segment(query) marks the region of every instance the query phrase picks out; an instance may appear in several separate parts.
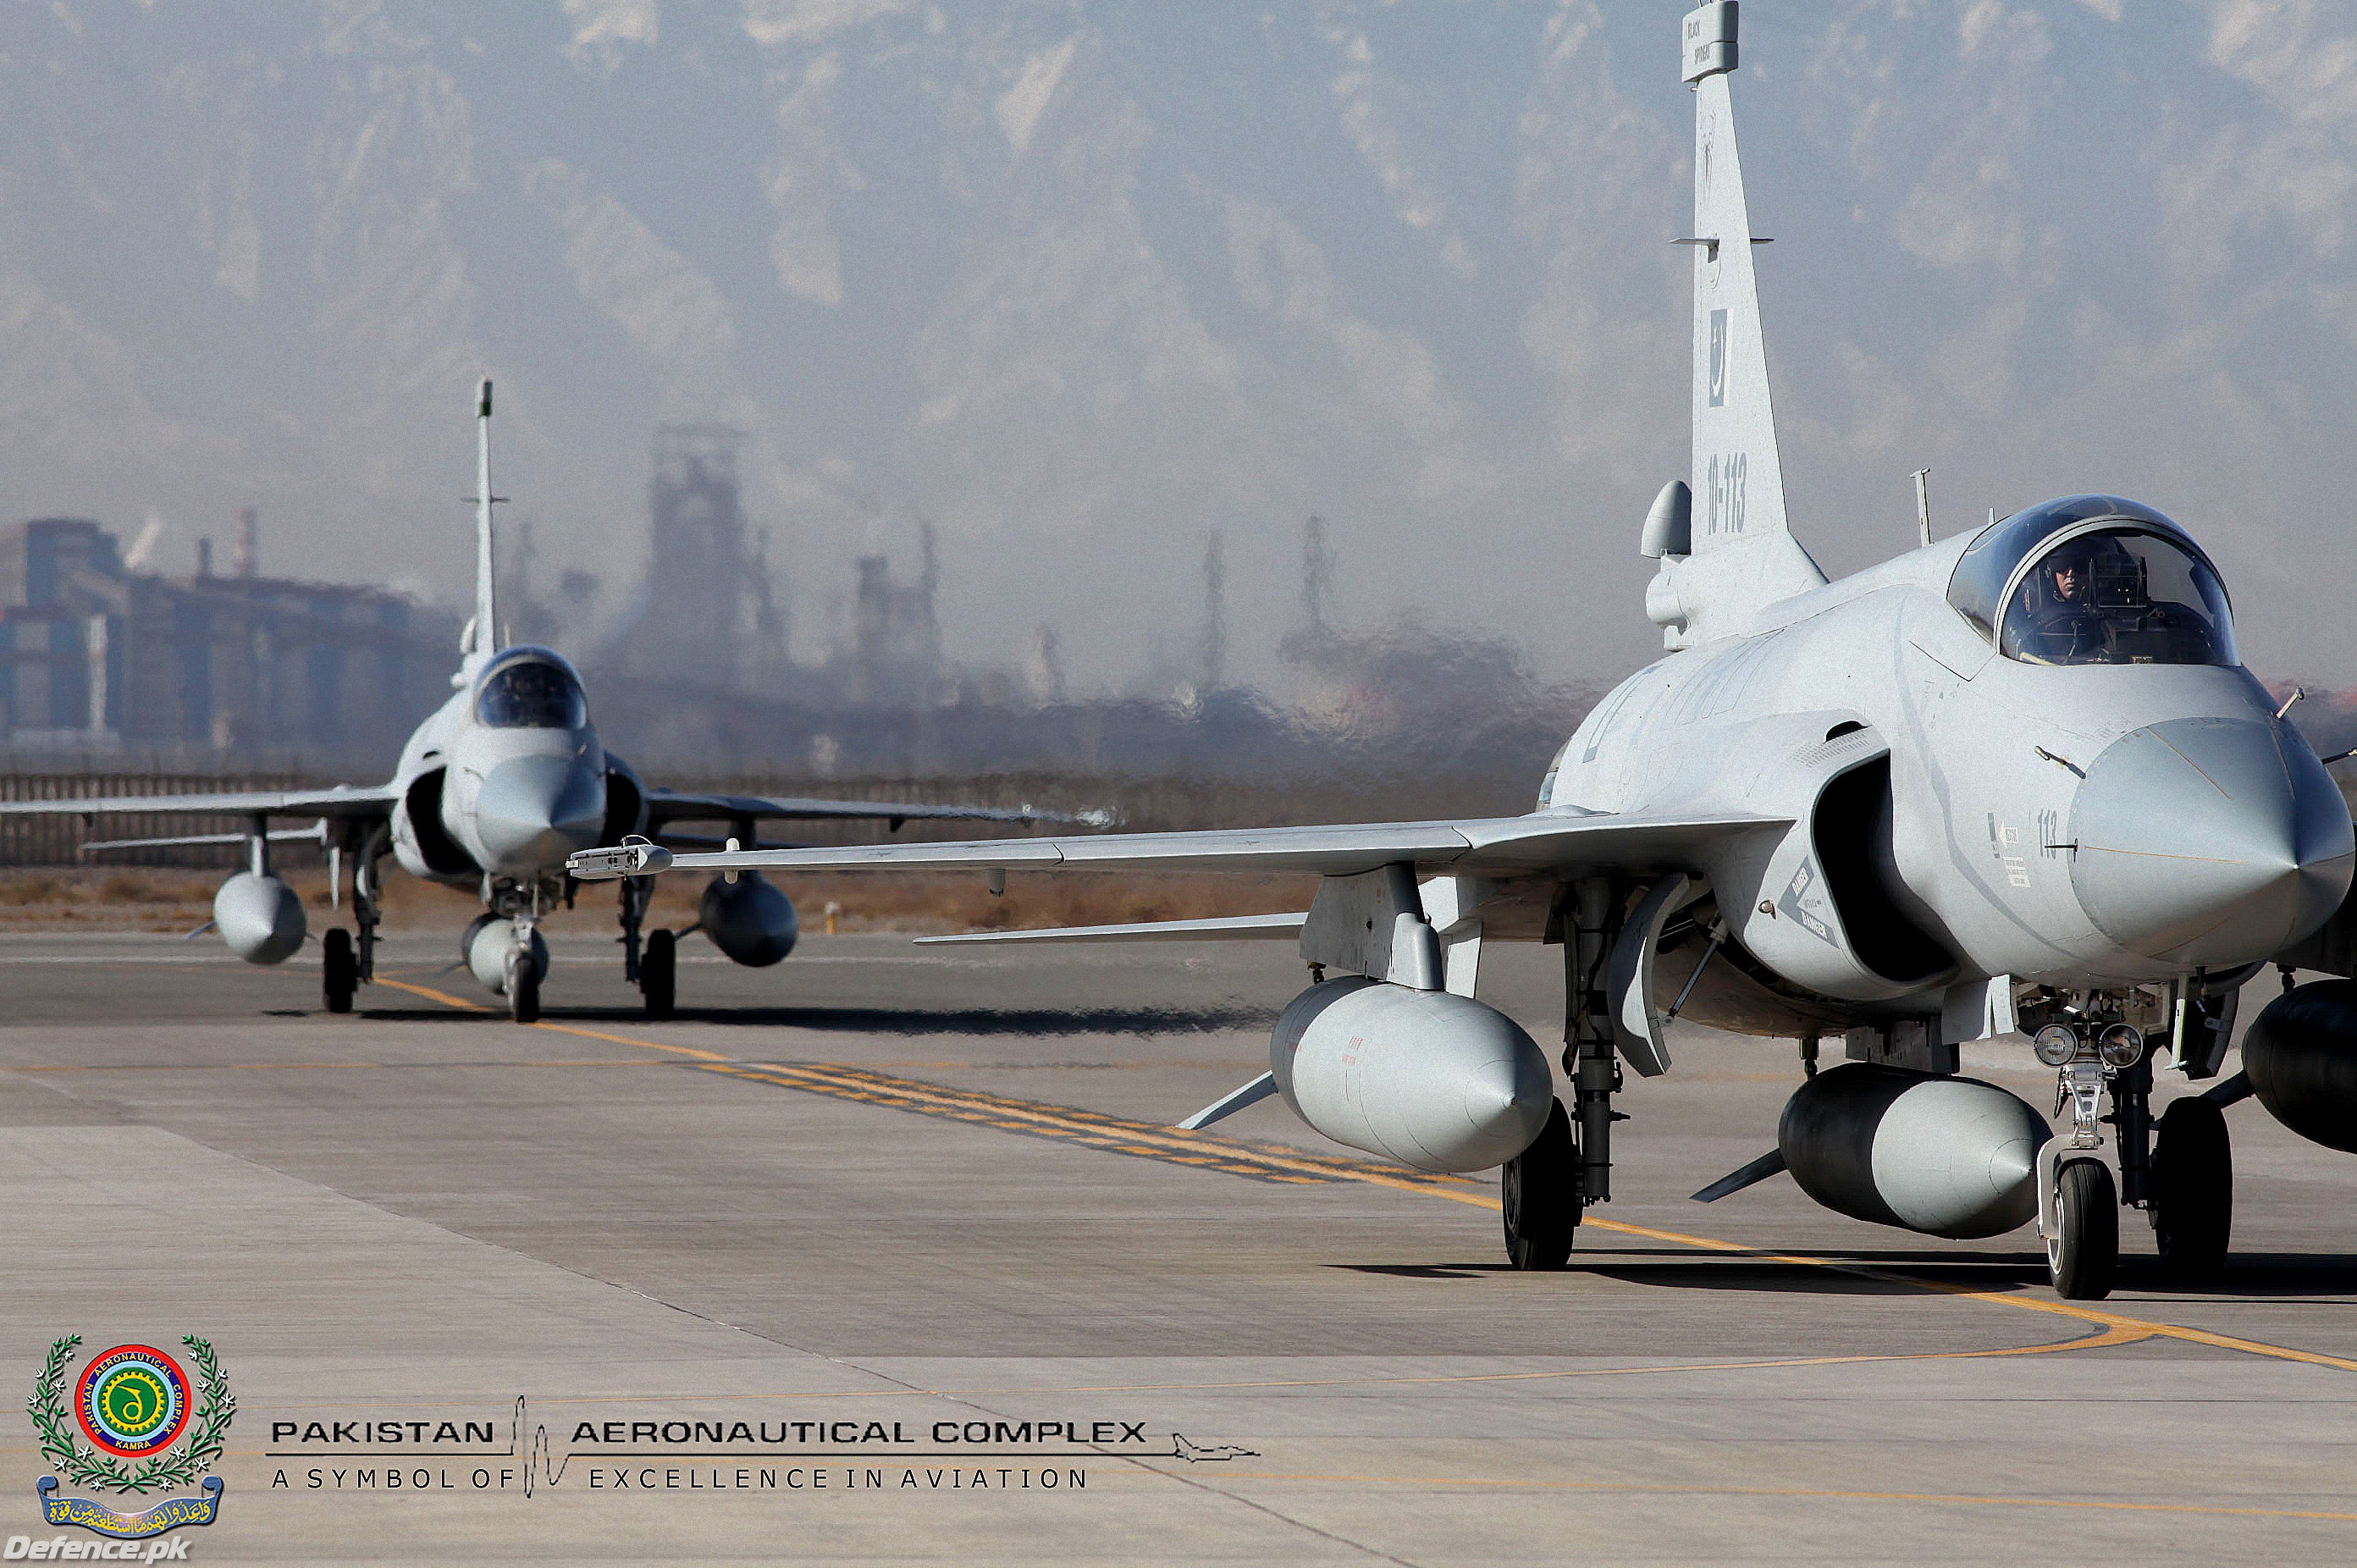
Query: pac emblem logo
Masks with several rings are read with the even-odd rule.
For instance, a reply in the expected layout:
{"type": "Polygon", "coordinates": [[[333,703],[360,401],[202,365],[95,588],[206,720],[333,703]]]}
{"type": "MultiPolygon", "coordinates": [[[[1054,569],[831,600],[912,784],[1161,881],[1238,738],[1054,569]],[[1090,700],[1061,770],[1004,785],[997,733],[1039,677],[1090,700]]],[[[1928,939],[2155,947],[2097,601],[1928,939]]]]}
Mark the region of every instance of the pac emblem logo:
{"type": "Polygon", "coordinates": [[[1712,407],[1723,406],[1725,402],[1728,328],[1728,310],[1722,308],[1711,311],[1709,318],[1707,403],[1712,407]]]}
{"type": "Polygon", "coordinates": [[[59,1497],[59,1477],[43,1476],[35,1486],[47,1525],[76,1524],[117,1539],[154,1537],[181,1525],[210,1525],[218,1515],[224,1482],[206,1473],[221,1455],[237,1406],[210,1343],[190,1335],[181,1340],[198,1374],[194,1391],[178,1359],[143,1343],[117,1345],[91,1358],[71,1383],[71,1419],[89,1444],[79,1443],[68,1418],[69,1373],[81,1337],[71,1335],[54,1340],[27,1405],[43,1455],[77,1488],[141,1497],[195,1487],[204,1495],[167,1497],[143,1511],[126,1514],[91,1498],[59,1497]]]}

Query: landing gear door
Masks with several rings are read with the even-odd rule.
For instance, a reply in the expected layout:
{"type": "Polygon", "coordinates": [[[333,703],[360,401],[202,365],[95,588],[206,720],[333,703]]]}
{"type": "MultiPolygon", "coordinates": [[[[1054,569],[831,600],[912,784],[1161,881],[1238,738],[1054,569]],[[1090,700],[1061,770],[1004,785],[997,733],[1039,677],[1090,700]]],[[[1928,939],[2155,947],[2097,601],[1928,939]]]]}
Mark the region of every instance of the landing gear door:
{"type": "Polygon", "coordinates": [[[1653,973],[1660,932],[1670,915],[1691,900],[1689,877],[1674,872],[1652,883],[1623,925],[1612,950],[1609,969],[1609,1004],[1616,1047],[1623,1059],[1642,1077],[1657,1077],[1669,1069],[1671,1058],[1663,1034],[1663,1017],[1653,1007],[1653,973]]]}
{"type": "Polygon", "coordinates": [[[2213,987],[2181,982],[2177,987],[2171,1033],[2172,1061],[2189,1079],[2197,1081],[2215,1078],[2220,1070],[2233,1031],[2241,988],[2239,984],[2213,987]]]}

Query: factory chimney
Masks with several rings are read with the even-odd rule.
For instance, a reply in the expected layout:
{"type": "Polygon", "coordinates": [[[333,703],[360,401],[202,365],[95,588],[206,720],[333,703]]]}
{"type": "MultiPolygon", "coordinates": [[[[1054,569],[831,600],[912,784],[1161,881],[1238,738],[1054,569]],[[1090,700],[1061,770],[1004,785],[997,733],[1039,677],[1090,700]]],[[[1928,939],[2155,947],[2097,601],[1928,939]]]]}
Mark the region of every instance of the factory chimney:
{"type": "Polygon", "coordinates": [[[1205,602],[1202,650],[1203,690],[1208,693],[1222,690],[1225,684],[1224,665],[1227,638],[1224,583],[1223,539],[1221,532],[1214,530],[1209,532],[1203,568],[1205,602]]]}
{"type": "Polygon", "coordinates": [[[239,541],[234,562],[234,575],[243,579],[251,579],[259,575],[259,529],[257,510],[252,507],[242,510],[239,541]]]}

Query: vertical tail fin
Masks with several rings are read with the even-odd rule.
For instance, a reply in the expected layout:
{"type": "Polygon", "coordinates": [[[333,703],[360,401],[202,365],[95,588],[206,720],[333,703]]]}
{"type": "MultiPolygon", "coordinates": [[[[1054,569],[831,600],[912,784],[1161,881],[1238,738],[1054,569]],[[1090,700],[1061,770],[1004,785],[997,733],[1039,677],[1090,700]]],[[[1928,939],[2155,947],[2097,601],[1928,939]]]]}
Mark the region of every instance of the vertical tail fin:
{"type": "Polygon", "coordinates": [[[1684,80],[1695,84],[1695,265],[1692,421],[1695,552],[1700,554],[1740,536],[1787,532],[1783,489],[1762,335],[1749,222],[1731,108],[1729,76],[1737,64],[1737,4],[1726,0],[1703,6],[1684,17],[1684,80]]]}
{"type": "Polygon", "coordinates": [[[1664,559],[1663,579],[1649,596],[1649,610],[1674,648],[1743,631],[1758,609],[1825,582],[1822,573],[1789,532],[1753,260],[1757,239],[1751,231],[1737,146],[1727,76],[1737,68],[1737,0],[1715,0],[1689,13],[1683,21],[1682,79],[1694,86],[1695,99],[1695,230],[1680,242],[1695,248],[1690,556],[1664,559]]]}
{"type": "Polygon", "coordinates": [[[479,390],[477,502],[478,548],[474,630],[469,653],[485,657],[499,648],[500,631],[497,618],[493,524],[493,503],[500,499],[492,493],[490,475],[490,423],[492,409],[492,382],[488,377],[481,381],[479,390]]]}

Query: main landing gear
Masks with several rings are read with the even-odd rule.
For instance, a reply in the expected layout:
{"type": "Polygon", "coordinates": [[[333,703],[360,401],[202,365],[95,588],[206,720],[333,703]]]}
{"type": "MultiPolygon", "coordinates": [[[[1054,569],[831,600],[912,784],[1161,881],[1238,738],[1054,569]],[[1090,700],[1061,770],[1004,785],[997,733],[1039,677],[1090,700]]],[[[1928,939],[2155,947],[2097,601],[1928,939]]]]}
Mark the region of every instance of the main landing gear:
{"type": "Polygon", "coordinates": [[[330,1014],[347,1014],[352,1011],[360,979],[359,963],[350,932],[338,927],[324,933],[322,943],[324,1004],[330,1014]]]}
{"type": "Polygon", "coordinates": [[[651,1019],[666,1019],[673,1015],[675,998],[676,935],[661,928],[645,935],[641,951],[641,928],[653,894],[653,881],[648,878],[624,877],[619,879],[621,942],[624,947],[625,978],[641,990],[646,1015],[651,1019]]]}
{"type": "Polygon", "coordinates": [[[1568,1112],[1558,1098],[1538,1139],[1501,1171],[1501,1203],[1506,1252],[1517,1271],[1555,1271],[1566,1265],[1586,1206],[1609,1200],[1610,1125],[1622,1116],[1611,1109],[1611,1097],[1621,1086],[1621,1069],[1615,1054],[1606,992],[1607,968],[1617,927],[1618,904],[1608,882],[1580,883],[1564,907],[1566,1001],[1565,1067],[1572,1080],[1576,1110],[1568,1112]]]}
{"type": "Polygon", "coordinates": [[[1518,1271],[1555,1271],[1566,1266],[1581,1216],[1579,1150],[1564,1104],[1555,1100],[1543,1133],[1528,1149],[1506,1164],[1501,1173],[1501,1192],[1505,1246],[1512,1266],[1518,1271]]]}
{"type": "Polygon", "coordinates": [[[647,1016],[651,1019],[665,1019],[673,1015],[675,997],[676,936],[671,929],[659,929],[649,935],[646,952],[641,961],[640,983],[647,1016]]]}
{"type": "Polygon", "coordinates": [[[2231,1143],[2222,1110],[2210,1099],[2199,1096],[2177,1101],[2160,1117],[2151,1164],[2151,1213],[2159,1256],[2174,1273],[2195,1280],[2216,1274],[2223,1265],[2230,1240],[2233,1202],[2231,1143]]]}
{"type": "MultiPolygon", "coordinates": [[[[322,937],[323,1000],[326,1010],[334,1015],[352,1012],[359,985],[372,980],[376,932],[382,918],[378,866],[390,843],[388,831],[379,827],[363,843],[356,836],[346,839],[338,850],[352,854],[352,899],[357,935],[339,928],[328,929],[322,937]]],[[[339,867],[331,860],[330,883],[339,880],[339,867]]]]}

